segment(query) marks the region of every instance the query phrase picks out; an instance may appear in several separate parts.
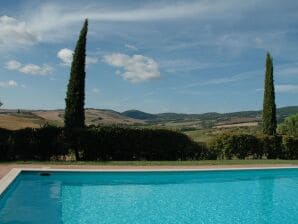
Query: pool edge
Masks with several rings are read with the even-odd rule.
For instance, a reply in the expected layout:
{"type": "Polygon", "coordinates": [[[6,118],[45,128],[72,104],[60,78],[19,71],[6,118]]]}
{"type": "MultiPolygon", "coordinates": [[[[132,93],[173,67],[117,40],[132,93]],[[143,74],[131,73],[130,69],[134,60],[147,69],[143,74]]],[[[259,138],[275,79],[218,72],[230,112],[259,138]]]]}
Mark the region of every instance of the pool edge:
{"type": "Polygon", "coordinates": [[[23,170],[20,168],[15,168],[11,169],[1,180],[0,178],[0,197],[5,191],[11,184],[21,172],[23,170]]]}
{"type": "Polygon", "coordinates": [[[167,168],[165,169],[160,168],[156,169],[68,169],[66,168],[62,169],[62,168],[58,169],[46,167],[38,168],[14,168],[9,171],[1,180],[0,178],[0,197],[12,183],[21,172],[36,172],[40,171],[53,172],[177,172],[182,171],[180,172],[187,171],[226,171],[249,170],[257,170],[292,169],[298,169],[298,166],[282,166],[278,167],[274,166],[270,167],[247,167],[219,168],[188,168],[180,169],[182,168],[172,169],[167,168]]]}

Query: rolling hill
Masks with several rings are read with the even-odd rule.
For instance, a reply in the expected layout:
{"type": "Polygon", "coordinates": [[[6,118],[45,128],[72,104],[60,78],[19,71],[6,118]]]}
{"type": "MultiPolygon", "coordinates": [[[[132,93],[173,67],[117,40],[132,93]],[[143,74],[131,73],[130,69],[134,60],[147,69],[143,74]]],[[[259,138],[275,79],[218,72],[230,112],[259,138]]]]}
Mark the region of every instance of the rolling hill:
{"type": "MultiPolygon", "coordinates": [[[[244,111],[228,113],[218,113],[214,112],[199,114],[191,114],[171,113],[167,113],[151,114],[136,110],[129,110],[131,111],[126,111],[121,114],[133,118],[143,120],[149,122],[175,121],[184,120],[200,120],[204,121],[208,120],[221,121],[225,121],[230,120],[236,118],[248,119],[249,121],[256,120],[260,120],[262,114],[262,110],[254,111],[244,111]]],[[[290,115],[298,112],[298,106],[291,106],[287,107],[277,108],[277,117],[280,122],[286,117],[290,115]]]]}
{"type": "MultiPolygon", "coordinates": [[[[190,114],[168,113],[152,114],[136,110],[131,110],[121,113],[111,110],[87,108],[86,111],[86,125],[110,125],[114,124],[129,125],[154,125],[158,127],[191,128],[224,127],[228,127],[236,125],[245,126],[257,125],[261,120],[261,111],[244,111],[229,113],[215,113],[215,112],[200,114],[190,114]]],[[[63,122],[64,110],[59,109],[55,110],[8,110],[2,109],[0,112],[0,127],[14,130],[27,127],[37,128],[47,123],[52,125],[63,126],[63,122]]],[[[289,107],[284,107],[277,109],[277,116],[279,122],[291,114],[298,113],[298,106],[293,106],[289,107]]]]}
{"type": "MultiPolygon", "coordinates": [[[[58,126],[63,126],[64,110],[20,110],[6,110],[2,109],[0,112],[0,127],[9,129],[14,130],[27,127],[37,128],[47,123],[58,126]]],[[[112,124],[120,124],[129,125],[144,124],[145,121],[132,118],[123,115],[115,111],[109,110],[104,110],[88,108],[85,112],[86,120],[86,125],[96,125],[103,124],[107,125],[112,124]]]]}

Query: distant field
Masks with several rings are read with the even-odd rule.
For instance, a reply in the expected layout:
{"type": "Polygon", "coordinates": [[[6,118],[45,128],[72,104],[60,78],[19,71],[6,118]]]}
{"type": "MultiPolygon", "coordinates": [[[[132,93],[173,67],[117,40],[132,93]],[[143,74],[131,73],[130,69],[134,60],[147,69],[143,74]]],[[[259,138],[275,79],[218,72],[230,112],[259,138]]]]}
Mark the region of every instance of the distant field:
{"type": "Polygon", "coordinates": [[[236,124],[232,125],[227,125],[222,127],[218,127],[206,129],[199,130],[185,131],[183,132],[196,142],[204,142],[208,143],[211,140],[216,136],[225,133],[230,133],[249,134],[255,134],[261,131],[261,130],[260,126],[256,125],[246,126],[241,126],[241,124],[236,124]]]}
{"type": "Polygon", "coordinates": [[[15,130],[29,127],[34,128],[39,128],[42,123],[43,120],[41,119],[36,118],[20,117],[14,115],[0,114],[0,127],[3,128],[13,130],[15,130]]]}
{"type": "MultiPolygon", "coordinates": [[[[4,128],[12,130],[22,129],[27,127],[34,128],[38,128],[46,123],[52,125],[59,126],[63,126],[64,110],[42,110],[30,111],[26,110],[22,111],[12,110],[0,110],[0,128],[4,128]]],[[[107,125],[112,124],[117,124],[134,125],[138,124],[141,125],[146,123],[144,121],[126,117],[116,112],[108,110],[87,109],[85,114],[86,118],[86,125],[98,125],[103,124],[107,125]]]]}
{"type": "Polygon", "coordinates": [[[242,123],[230,124],[220,125],[216,125],[216,128],[223,128],[238,127],[245,127],[256,126],[260,123],[256,122],[245,122],[247,123],[242,123]]]}
{"type": "MultiPolygon", "coordinates": [[[[222,133],[229,132],[248,134],[254,134],[260,131],[260,117],[261,111],[247,111],[221,114],[217,113],[195,114],[180,114],[174,113],[150,114],[139,111],[129,111],[121,113],[113,110],[96,109],[88,108],[85,115],[86,119],[85,121],[87,125],[125,125],[138,128],[160,128],[183,132],[195,141],[200,142],[208,142],[217,135],[222,133]]],[[[63,126],[64,111],[60,109],[56,110],[6,110],[2,109],[0,112],[0,128],[5,128],[13,130],[29,127],[34,128],[38,128],[46,123],[52,125],[63,126]]],[[[291,107],[286,107],[277,109],[278,121],[281,122],[287,116],[298,112],[298,106],[291,107]]]]}

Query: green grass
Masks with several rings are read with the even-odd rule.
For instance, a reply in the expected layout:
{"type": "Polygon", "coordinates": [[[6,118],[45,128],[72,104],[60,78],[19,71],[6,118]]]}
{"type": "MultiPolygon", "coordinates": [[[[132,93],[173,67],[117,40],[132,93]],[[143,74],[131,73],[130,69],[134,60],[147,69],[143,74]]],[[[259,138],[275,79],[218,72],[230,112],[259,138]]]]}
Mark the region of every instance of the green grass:
{"type": "Polygon", "coordinates": [[[106,162],[100,161],[22,161],[4,162],[0,162],[0,164],[8,163],[13,164],[30,164],[37,165],[41,164],[43,165],[47,164],[52,165],[90,165],[113,166],[184,166],[207,165],[266,165],[285,164],[298,165],[298,160],[204,160],[200,161],[110,161],[106,162]]]}
{"type": "Polygon", "coordinates": [[[244,134],[249,134],[253,135],[260,132],[260,128],[259,126],[256,126],[252,127],[239,127],[221,128],[222,129],[216,128],[210,128],[187,131],[183,131],[183,133],[187,135],[194,141],[199,142],[203,142],[207,143],[211,141],[212,139],[218,135],[225,133],[244,134]]]}
{"type": "Polygon", "coordinates": [[[204,129],[206,130],[200,130],[188,131],[184,131],[183,133],[189,136],[193,141],[200,142],[207,142],[211,141],[218,132],[218,130],[208,129],[204,129]]]}

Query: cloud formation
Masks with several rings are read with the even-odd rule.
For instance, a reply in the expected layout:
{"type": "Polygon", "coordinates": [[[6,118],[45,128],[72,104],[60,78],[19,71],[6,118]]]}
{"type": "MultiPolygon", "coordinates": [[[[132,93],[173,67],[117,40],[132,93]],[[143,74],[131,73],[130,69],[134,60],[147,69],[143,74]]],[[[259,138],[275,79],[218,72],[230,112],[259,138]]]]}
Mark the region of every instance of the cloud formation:
{"type": "Polygon", "coordinates": [[[278,84],[280,85],[275,85],[276,92],[283,93],[297,93],[298,91],[298,85],[288,84],[278,84]]]}
{"type": "Polygon", "coordinates": [[[131,56],[124,54],[119,53],[115,53],[113,54],[109,54],[104,56],[104,61],[110,65],[115,67],[117,68],[121,68],[125,71],[122,72],[118,70],[115,73],[121,75],[124,79],[129,81],[133,83],[137,83],[142,82],[148,80],[160,78],[160,74],[159,70],[158,65],[152,58],[146,57],[142,55],[135,55],[131,56]]]}
{"type": "Polygon", "coordinates": [[[0,82],[0,88],[14,88],[18,86],[18,83],[17,82],[13,80],[8,80],[10,81],[3,81],[5,82],[1,81],[0,82]]]}
{"type": "Polygon", "coordinates": [[[125,47],[131,50],[137,51],[139,49],[133,45],[127,44],[125,44],[125,47]]]}
{"type": "Polygon", "coordinates": [[[11,47],[21,46],[32,45],[38,41],[38,36],[29,28],[27,23],[23,21],[20,21],[12,17],[11,17],[4,15],[5,16],[0,16],[0,47],[4,48],[11,47]]]}
{"type": "MultiPolygon", "coordinates": [[[[70,66],[72,62],[73,58],[73,50],[66,48],[62,48],[64,49],[59,50],[57,54],[57,56],[61,61],[61,63],[59,64],[66,66],[70,66]]],[[[96,57],[92,57],[86,56],[86,64],[95,64],[99,61],[98,60],[96,57]]]]}
{"type": "Polygon", "coordinates": [[[9,70],[15,70],[25,74],[38,75],[44,76],[52,73],[53,69],[52,67],[46,64],[44,64],[41,66],[33,64],[21,65],[23,64],[18,61],[14,60],[9,60],[11,61],[6,62],[6,68],[9,70]]]}

